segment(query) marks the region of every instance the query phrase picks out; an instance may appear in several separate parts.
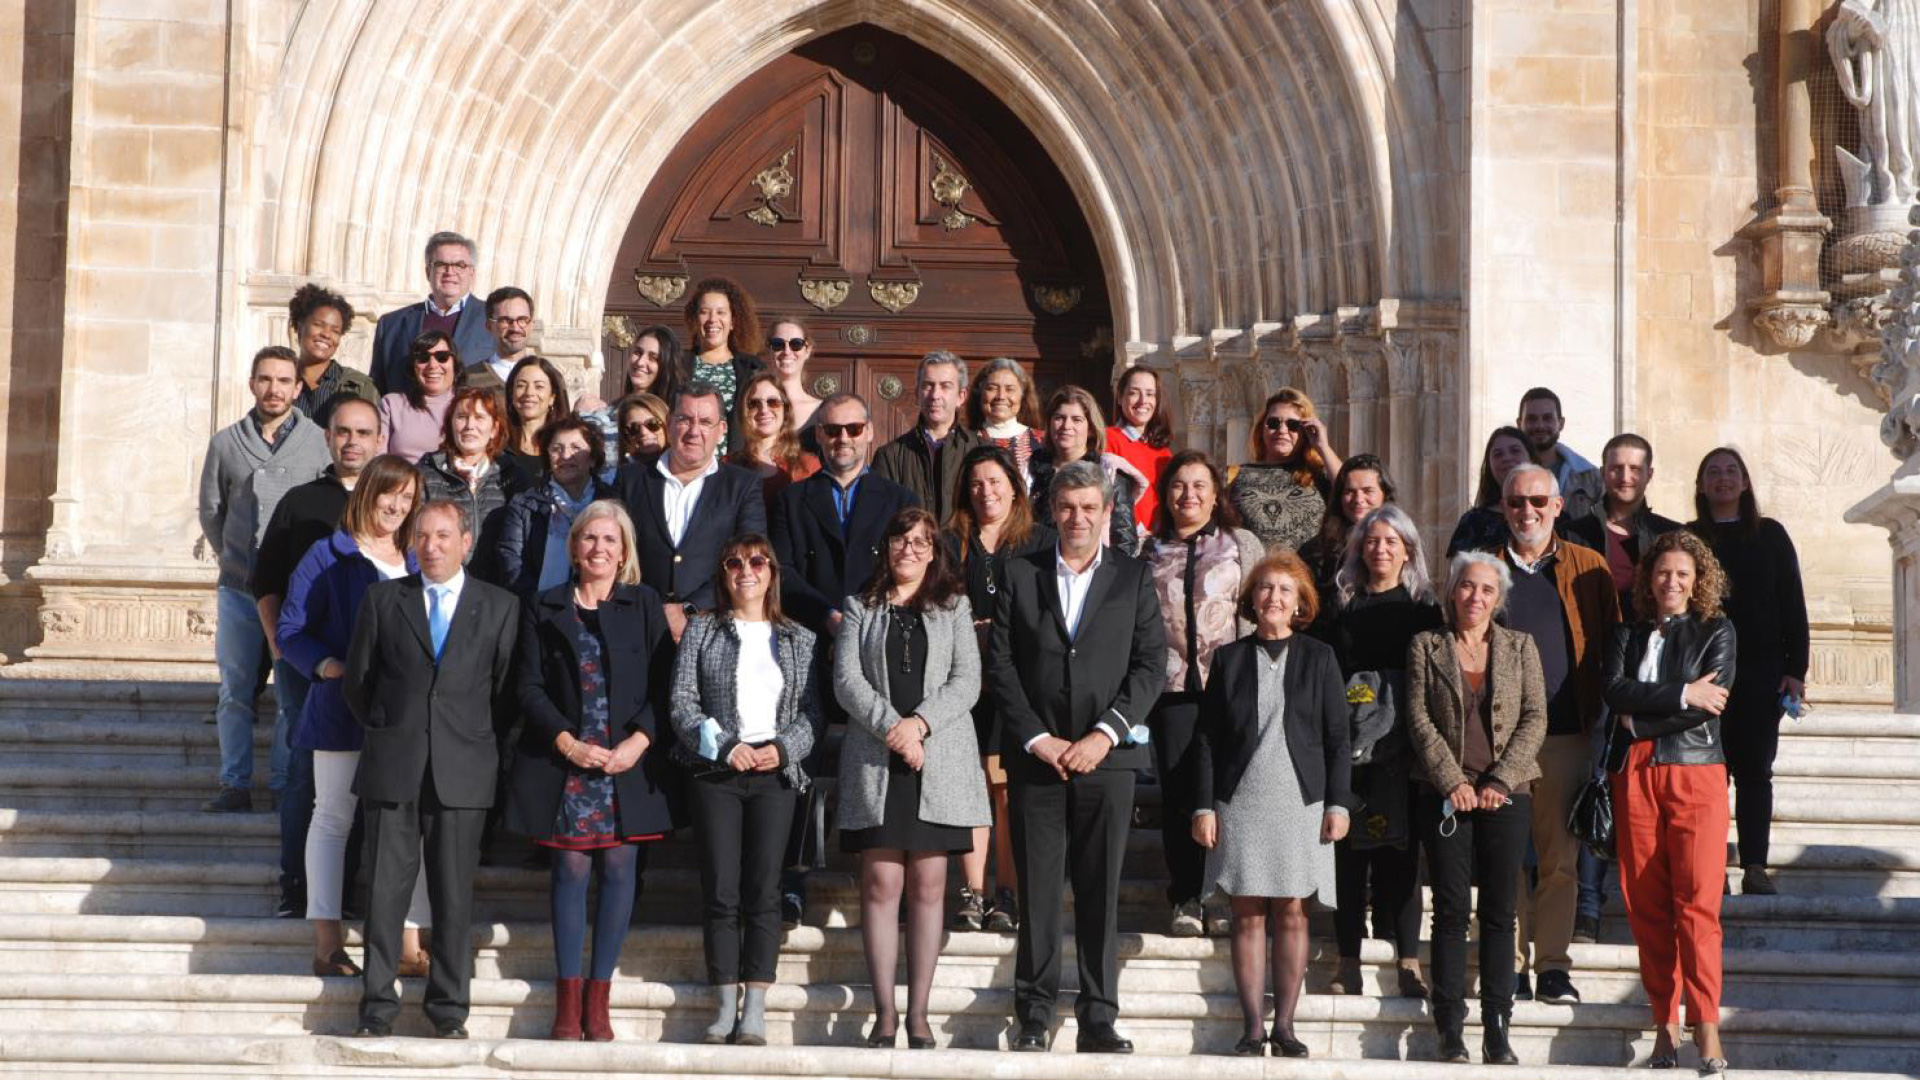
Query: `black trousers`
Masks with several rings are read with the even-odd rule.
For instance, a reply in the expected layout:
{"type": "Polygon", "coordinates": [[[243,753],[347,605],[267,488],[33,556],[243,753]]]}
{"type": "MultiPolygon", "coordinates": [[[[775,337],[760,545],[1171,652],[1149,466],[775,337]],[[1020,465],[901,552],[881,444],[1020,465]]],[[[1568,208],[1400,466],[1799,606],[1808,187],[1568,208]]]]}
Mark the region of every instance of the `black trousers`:
{"type": "Polygon", "coordinates": [[[1206,851],[1192,840],[1191,819],[1199,783],[1195,734],[1200,708],[1200,695],[1169,692],[1162,694],[1148,720],[1156,774],[1162,797],[1161,820],[1162,848],[1168,875],[1167,900],[1173,905],[1199,900],[1203,889],[1206,851]]]}
{"type": "Polygon", "coordinates": [[[1092,1024],[1110,1024],[1118,1017],[1117,906],[1121,868],[1131,823],[1135,777],[1131,769],[1103,769],[1062,781],[1034,760],[1012,762],[1009,787],[1013,851],[1019,877],[1021,920],[1018,931],[1015,973],[1016,1017],[1021,1024],[1052,1022],[1060,983],[1066,881],[1073,886],[1078,973],[1076,1012],[1082,1031],[1092,1024]]]}
{"type": "Polygon", "coordinates": [[[1767,687],[1767,693],[1753,691],[1742,693],[1739,685],[1720,724],[1729,777],[1738,794],[1735,818],[1738,840],[1738,858],[1741,865],[1767,865],[1769,856],[1773,794],[1772,769],[1777,755],[1782,714],[1774,688],[1779,684],[1780,676],[1769,671],[1757,677],[1756,685],[1767,687]]]}
{"type": "Polygon", "coordinates": [[[697,778],[687,785],[687,795],[700,852],[700,870],[703,899],[703,941],[710,985],[774,981],[782,931],[779,905],[782,855],[796,806],[796,794],[777,773],[756,772],[697,778]]]}
{"type": "Polygon", "coordinates": [[[1463,1022],[1467,935],[1470,915],[1479,919],[1479,996],[1483,1014],[1511,1015],[1514,980],[1515,905],[1522,860],[1531,837],[1531,797],[1522,794],[1498,810],[1453,814],[1450,835],[1441,835],[1441,796],[1422,787],[1414,797],[1413,820],[1427,852],[1429,875],[1433,890],[1431,1001],[1436,1023],[1463,1022]],[[1471,908],[1470,889],[1478,885],[1478,908],[1471,908]]]}
{"type": "Polygon", "coordinates": [[[1397,959],[1417,958],[1421,909],[1417,901],[1418,845],[1411,841],[1403,847],[1353,848],[1347,839],[1335,845],[1337,903],[1334,920],[1339,955],[1343,958],[1358,958],[1365,933],[1370,898],[1373,917],[1373,937],[1394,941],[1397,959]]]}
{"type": "Polygon", "coordinates": [[[371,871],[365,928],[366,950],[361,1020],[392,1024],[401,1007],[395,986],[403,924],[423,858],[432,920],[428,949],[431,962],[422,1009],[434,1025],[464,1023],[469,1011],[473,955],[470,931],[480,841],[487,809],[442,807],[428,767],[419,799],[408,803],[363,802],[371,871]]]}

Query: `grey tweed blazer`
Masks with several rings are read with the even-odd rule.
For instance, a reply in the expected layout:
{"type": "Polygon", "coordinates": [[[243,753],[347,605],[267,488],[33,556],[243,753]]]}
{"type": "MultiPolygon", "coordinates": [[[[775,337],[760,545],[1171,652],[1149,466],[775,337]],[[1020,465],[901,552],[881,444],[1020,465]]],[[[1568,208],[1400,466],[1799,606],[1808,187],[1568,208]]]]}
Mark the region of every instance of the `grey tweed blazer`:
{"type": "MultiPolygon", "coordinates": [[[[931,727],[921,779],[919,818],[925,823],[959,827],[986,826],[992,821],[971,711],[980,691],[980,654],[970,604],[963,593],[949,607],[928,609],[923,616],[928,640],[926,695],[917,711],[931,727]]],[[[859,596],[847,597],[834,651],[834,687],[837,699],[848,714],[847,733],[841,751],[836,825],[843,830],[875,827],[882,824],[892,753],[885,744],[886,733],[902,719],[891,706],[886,667],[886,643],[889,618],[886,607],[870,608],[859,596]]]]}
{"type": "MultiPolygon", "coordinates": [[[[723,765],[740,728],[736,691],[740,644],[730,616],[702,612],[692,617],[680,642],[671,695],[671,719],[677,738],[672,754],[683,764],[697,769],[723,765]],[[700,727],[706,719],[716,720],[723,732],[719,763],[699,757],[693,748],[700,745],[700,727]]],[[[803,791],[810,783],[801,765],[815,743],[822,721],[818,700],[816,638],[812,632],[792,622],[775,628],[774,641],[784,683],[777,706],[775,743],[781,748],[784,761],[781,772],[791,787],[803,791]]]]}

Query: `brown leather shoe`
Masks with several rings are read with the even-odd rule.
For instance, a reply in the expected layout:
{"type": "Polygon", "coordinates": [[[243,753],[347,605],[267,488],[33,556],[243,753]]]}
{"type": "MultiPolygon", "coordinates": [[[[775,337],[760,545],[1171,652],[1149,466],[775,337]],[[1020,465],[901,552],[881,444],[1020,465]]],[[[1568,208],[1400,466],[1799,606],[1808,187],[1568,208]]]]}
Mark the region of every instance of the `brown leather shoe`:
{"type": "Polygon", "coordinates": [[[423,952],[412,958],[402,957],[397,966],[397,973],[400,977],[413,978],[424,978],[428,975],[430,968],[430,958],[427,953],[423,952]]]}
{"type": "Polygon", "coordinates": [[[344,949],[336,949],[331,955],[324,959],[315,956],[312,967],[313,974],[317,977],[358,977],[362,975],[362,971],[353,961],[344,949]]]}

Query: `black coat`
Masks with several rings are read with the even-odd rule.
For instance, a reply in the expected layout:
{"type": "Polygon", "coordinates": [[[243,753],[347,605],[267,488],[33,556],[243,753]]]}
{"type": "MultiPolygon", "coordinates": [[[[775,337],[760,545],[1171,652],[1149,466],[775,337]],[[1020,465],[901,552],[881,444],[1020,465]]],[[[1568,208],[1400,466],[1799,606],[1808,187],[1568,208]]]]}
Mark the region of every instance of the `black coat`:
{"type": "Polygon", "coordinates": [[[263,534],[249,579],[249,590],[256,600],[268,596],[284,597],[294,570],[315,543],[329,538],[338,527],[349,494],[332,465],[319,478],[292,488],[279,501],[263,534]]]}
{"type": "MultiPolygon", "coordinates": [[[[674,733],[668,718],[676,649],[664,618],[659,594],[645,585],[619,585],[599,608],[611,745],[640,730],[652,740],[637,766],[615,776],[620,836],[669,832],[684,822],[680,782],[684,772],[669,759],[674,733]]],[[[560,733],[580,734],[581,699],[576,636],[582,629],[570,584],[549,589],[522,606],[514,689],[525,725],[512,762],[504,823],[511,831],[538,838],[551,836],[569,768],[554,746],[560,733]]]]}
{"type": "Polygon", "coordinates": [[[416,465],[425,481],[426,499],[444,499],[460,503],[467,512],[474,531],[474,542],[468,554],[467,570],[482,580],[501,585],[506,584],[499,571],[497,557],[506,506],[513,497],[534,483],[506,453],[499,455],[483,476],[476,490],[451,466],[446,450],[436,450],[423,456],[416,465]]]}
{"type": "MultiPolygon", "coordinates": [[[[555,508],[555,498],[546,481],[512,495],[501,512],[493,558],[489,561],[498,574],[497,581],[524,601],[531,601],[539,591],[538,584],[544,564],[550,524],[555,508]]],[[[588,478],[593,500],[618,498],[617,492],[597,479],[588,478]]]]}
{"type": "Polygon", "coordinates": [[[766,533],[767,519],[760,478],[750,470],[723,463],[706,478],[680,545],[673,545],[665,522],[663,494],[665,479],[657,469],[658,456],[632,460],[620,468],[614,485],[629,511],[637,531],[642,580],[660,593],[666,602],[689,603],[702,610],[714,607],[719,555],[727,540],[742,533],[766,533]]]}
{"type": "Polygon", "coordinates": [[[1646,654],[1654,623],[1647,621],[1613,627],[1604,655],[1602,672],[1604,700],[1616,716],[1632,716],[1633,740],[1618,732],[1608,762],[1615,769],[1623,760],[1626,743],[1655,738],[1654,764],[1723,764],[1725,760],[1720,718],[1696,708],[1680,708],[1683,687],[1709,673],[1716,673],[1715,684],[1731,688],[1737,664],[1737,637],[1733,623],[1723,616],[1703,623],[1691,614],[1668,622],[1656,681],[1640,681],[1638,672],[1646,654]]]}
{"type": "Polygon", "coordinates": [[[1763,517],[1751,531],[1736,523],[1689,526],[1707,540],[1726,573],[1729,585],[1724,611],[1740,634],[1739,665],[1727,714],[1745,722],[1756,723],[1780,716],[1779,685],[1784,675],[1805,680],[1810,660],[1810,625],[1797,553],[1787,532],[1776,520],[1763,517]]]}
{"type": "MultiPolygon", "coordinates": [[[[1357,809],[1351,790],[1350,726],[1343,678],[1333,648],[1321,641],[1296,632],[1292,637],[1284,677],[1286,699],[1283,716],[1285,737],[1305,806],[1317,802],[1357,809]]],[[[1260,729],[1258,670],[1262,649],[1256,638],[1247,637],[1220,647],[1213,655],[1196,737],[1199,785],[1195,807],[1205,809],[1232,798],[1257,746],[1260,729]]]]}
{"type": "Polygon", "coordinates": [[[781,599],[785,612],[818,633],[825,633],[828,613],[841,607],[846,597],[860,592],[882,558],[882,535],[894,515],[902,508],[919,505],[919,499],[907,488],[869,471],[859,480],[848,526],[843,537],[834,503],[835,482],[824,470],[784,488],[770,506],[770,538],[781,565],[781,599]]]}
{"type": "MultiPolygon", "coordinates": [[[[1008,769],[1035,780],[1055,775],[1022,748],[1043,733],[1075,741],[1104,722],[1124,738],[1132,725],[1145,723],[1166,679],[1167,652],[1164,623],[1148,564],[1107,548],[1102,554],[1080,616],[1077,637],[1068,638],[1056,576],[1056,547],[1005,561],[983,679],[1003,724],[1002,753],[1008,769]]],[[[1103,761],[1101,769],[1145,768],[1150,762],[1145,746],[1116,747],[1103,761]]]]}
{"type": "Polygon", "coordinates": [[[419,799],[428,768],[442,806],[451,809],[480,809],[493,805],[499,757],[493,723],[496,702],[507,693],[519,620],[519,604],[512,594],[467,575],[438,664],[433,656],[422,576],[415,574],[370,587],[360,607],[346,661],[343,691],[349,708],[367,732],[352,791],[363,799],[404,804],[419,799]]]}
{"type": "MultiPolygon", "coordinates": [[[[1655,513],[1644,502],[1629,520],[1627,533],[1622,542],[1627,558],[1637,566],[1642,555],[1660,535],[1682,528],[1679,523],[1655,513]]],[[[1562,536],[1605,555],[1607,551],[1606,540],[1607,531],[1604,498],[1584,515],[1565,518],[1563,527],[1559,530],[1562,536]]],[[[1631,589],[1621,592],[1621,609],[1624,618],[1632,618],[1634,611],[1631,589]]]]}

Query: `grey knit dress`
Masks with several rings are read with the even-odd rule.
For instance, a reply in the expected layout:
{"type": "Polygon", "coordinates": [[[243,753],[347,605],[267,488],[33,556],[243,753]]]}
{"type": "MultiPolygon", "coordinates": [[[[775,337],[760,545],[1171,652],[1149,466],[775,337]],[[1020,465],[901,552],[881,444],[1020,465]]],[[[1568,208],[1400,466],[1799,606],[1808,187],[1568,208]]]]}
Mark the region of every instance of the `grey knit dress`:
{"type": "Polygon", "coordinates": [[[1217,803],[1218,841],[1207,857],[1206,892],[1220,891],[1230,896],[1292,898],[1319,895],[1323,903],[1333,904],[1335,883],[1334,845],[1320,842],[1323,803],[1304,803],[1284,730],[1285,672],[1292,651],[1290,638],[1276,656],[1264,648],[1257,653],[1259,730],[1253,754],[1231,800],[1217,803]]]}

